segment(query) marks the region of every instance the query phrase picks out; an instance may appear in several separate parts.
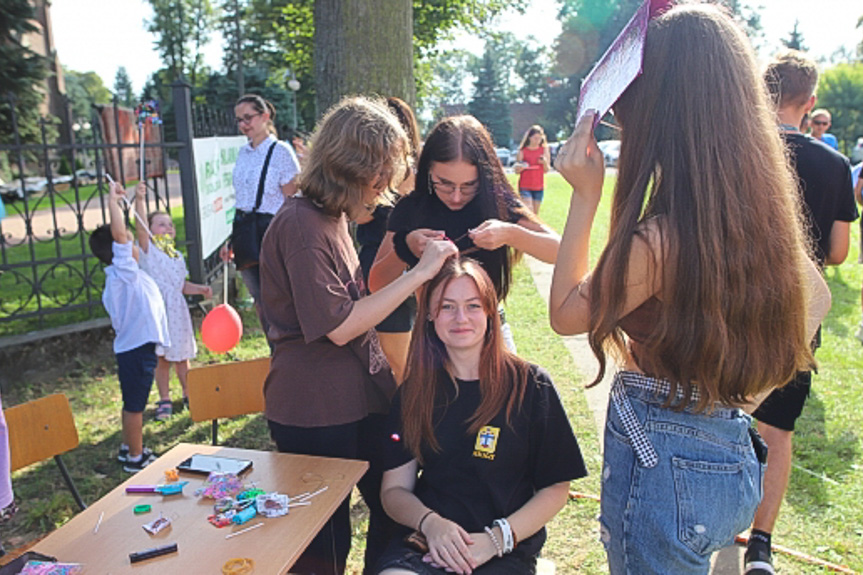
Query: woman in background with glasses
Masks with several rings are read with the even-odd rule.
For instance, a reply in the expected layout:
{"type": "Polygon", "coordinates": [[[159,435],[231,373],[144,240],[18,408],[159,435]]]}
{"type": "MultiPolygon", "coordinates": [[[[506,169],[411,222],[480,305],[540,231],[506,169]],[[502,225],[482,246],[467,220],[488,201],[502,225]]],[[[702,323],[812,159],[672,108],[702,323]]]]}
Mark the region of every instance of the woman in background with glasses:
{"type": "MultiPolygon", "coordinates": [[[[418,262],[428,242],[444,238],[452,240],[463,254],[478,260],[491,278],[499,301],[505,300],[511,283],[512,265],[518,252],[525,252],[545,262],[555,263],[560,237],[537,219],[515,194],[496,155],[490,135],[475,117],[464,115],[442,119],[430,132],[423,146],[417,168],[415,189],[396,205],[389,219],[388,230],[369,276],[369,287],[373,292],[382,288],[418,262]]],[[[515,346],[508,326],[503,318],[502,325],[507,348],[515,352],[515,346]]]]}
{"type": "MultiPolygon", "coordinates": [[[[281,207],[285,199],[294,195],[297,191],[296,178],[300,171],[300,166],[294,151],[287,143],[278,140],[274,124],[276,113],[273,104],[257,94],[247,94],[240,98],[235,105],[235,118],[239,131],[249,139],[249,143],[240,149],[233,172],[233,185],[235,193],[235,222],[249,216],[256,206],[258,189],[263,179],[263,193],[257,212],[274,215],[281,207]],[[265,163],[267,172],[262,176],[265,163]]],[[[238,262],[238,268],[249,292],[254,299],[263,330],[266,335],[267,325],[259,306],[261,298],[259,266],[257,262],[252,263],[238,262]]],[[[229,241],[220,252],[223,260],[230,259],[233,255],[229,241]]]]}

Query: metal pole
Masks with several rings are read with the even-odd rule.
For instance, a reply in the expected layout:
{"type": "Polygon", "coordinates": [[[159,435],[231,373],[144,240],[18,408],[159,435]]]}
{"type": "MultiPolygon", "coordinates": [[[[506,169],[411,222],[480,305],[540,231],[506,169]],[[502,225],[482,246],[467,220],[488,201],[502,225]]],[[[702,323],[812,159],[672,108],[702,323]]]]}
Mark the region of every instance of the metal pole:
{"type": "Polygon", "coordinates": [[[244,68],[242,48],[242,32],[240,8],[239,0],[234,0],[236,36],[237,77],[239,97],[245,96],[244,72],[244,68]]]}
{"type": "Polygon", "coordinates": [[[200,221],[200,215],[193,147],[193,139],[194,135],[192,127],[191,86],[181,77],[171,85],[172,89],[177,133],[177,141],[184,145],[178,150],[178,156],[188,257],[187,262],[189,269],[191,281],[197,283],[205,283],[205,274],[202,250],[202,241],[200,221]]]}

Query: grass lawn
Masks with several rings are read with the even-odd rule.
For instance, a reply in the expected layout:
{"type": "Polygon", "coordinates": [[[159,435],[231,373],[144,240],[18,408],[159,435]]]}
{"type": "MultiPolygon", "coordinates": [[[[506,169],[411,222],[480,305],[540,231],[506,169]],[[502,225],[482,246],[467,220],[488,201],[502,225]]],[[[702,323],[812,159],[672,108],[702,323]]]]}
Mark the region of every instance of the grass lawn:
{"type": "MultiPolygon", "coordinates": [[[[775,538],[777,543],[863,571],[863,511],[858,503],[863,497],[863,458],[858,430],[863,426],[863,389],[859,384],[863,370],[860,344],[853,336],[860,317],[859,300],[860,270],[856,262],[859,233],[854,225],[851,255],[845,265],[829,270],[828,277],[834,297],[834,307],[824,326],[824,346],[817,354],[821,364],[809,403],[799,424],[795,447],[795,467],[775,538]]],[[[94,501],[126,478],[115,459],[120,427],[119,418],[120,395],[109,334],[103,330],[0,352],[0,381],[6,406],[59,391],[69,395],[82,443],[64,458],[86,501],[94,501]]],[[[526,266],[516,268],[514,286],[507,305],[520,355],[547,368],[556,382],[588,465],[590,476],[573,484],[573,490],[599,495],[600,456],[597,432],[581,391],[582,383],[569,352],[548,326],[546,306],[535,289],[526,266]]],[[[3,543],[10,549],[51,531],[75,514],[76,507],[52,461],[17,472],[12,479],[22,510],[2,532],[3,543]]],[[[556,562],[558,573],[606,573],[604,551],[598,540],[598,503],[588,500],[571,501],[549,526],[549,538],[544,554],[556,562]]],[[[184,411],[165,424],[154,422],[152,409],[145,414],[145,442],[161,453],[180,441],[209,443],[209,425],[192,423],[184,411]]],[[[262,449],[272,449],[264,420],[258,414],[223,422],[219,433],[224,445],[262,449]]],[[[544,220],[560,231],[568,208],[568,190],[557,174],[547,179],[546,197],[541,214],[544,220]]],[[[247,333],[231,357],[245,360],[266,354],[266,345],[253,314],[243,313],[247,333]]],[[[365,514],[365,507],[355,498],[352,512],[355,518],[355,544],[349,562],[349,572],[359,573],[365,514]]],[[[592,252],[594,259],[601,250],[609,204],[605,198],[597,222],[592,252]]],[[[823,571],[779,556],[778,566],[784,574],[819,573],[823,571]]],[[[209,363],[223,359],[202,350],[195,363],[209,363]]],[[[172,383],[175,398],[180,395],[176,379],[172,383]]]]}
{"type": "MultiPolygon", "coordinates": [[[[33,242],[32,246],[26,244],[5,249],[6,264],[35,263],[26,267],[16,268],[0,275],[0,320],[17,314],[34,312],[41,308],[53,312],[43,318],[41,325],[37,317],[0,322],[0,337],[26,333],[31,331],[66,325],[106,316],[101,303],[101,292],[104,285],[104,270],[96,258],[91,256],[88,242],[90,235],[75,234],[61,237],[53,241],[33,242]],[[33,294],[33,284],[39,284],[39,298],[33,294]],[[57,263],[58,256],[68,259],[57,263]]],[[[186,237],[182,206],[171,209],[178,240],[186,237]]],[[[98,202],[98,197],[90,201],[98,202]]]]}

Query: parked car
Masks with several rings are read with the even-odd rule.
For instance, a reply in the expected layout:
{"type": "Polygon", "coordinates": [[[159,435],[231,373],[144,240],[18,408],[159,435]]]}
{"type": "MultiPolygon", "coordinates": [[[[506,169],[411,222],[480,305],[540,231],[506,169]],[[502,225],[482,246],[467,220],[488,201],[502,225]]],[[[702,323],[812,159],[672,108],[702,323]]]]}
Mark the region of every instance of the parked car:
{"type": "Polygon", "coordinates": [[[504,167],[508,167],[512,165],[514,157],[509,149],[505,148],[496,148],[496,152],[497,156],[501,163],[504,167]]]}
{"type": "Polygon", "coordinates": [[[78,185],[87,185],[96,183],[98,178],[98,173],[94,170],[80,169],[75,172],[74,178],[78,181],[78,185]]]}
{"type": "Polygon", "coordinates": [[[606,167],[617,167],[620,147],[620,140],[605,140],[597,143],[598,146],[603,153],[604,161],[606,167]]]}
{"type": "MultiPolygon", "coordinates": [[[[49,182],[47,178],[39,176],[25,177],[23,183],[23,189],[21,179],[16,179],[8,184],[0,186],[0,191],[7,200],[23,200],[25,195],[30,195],[47,191],[49,182]]],[[[72,182],[74,176],[53,176],[52,181],[55,187],[72,182]]]]}
{"type": "Polygon", "coordinates": [[[863,162],[863,137],[859,137],[855,145],[852,149],[850,155],[850,159],[851,163],[855,165],[858,163],[863,162]]]}
{"type": "Polygon", "coordinates": [[[549,142],[548,145],[549,152],[551,161],[553,166],[555,160],[560,147],[562,143],[558,141],[553,142],[549,142]]]}

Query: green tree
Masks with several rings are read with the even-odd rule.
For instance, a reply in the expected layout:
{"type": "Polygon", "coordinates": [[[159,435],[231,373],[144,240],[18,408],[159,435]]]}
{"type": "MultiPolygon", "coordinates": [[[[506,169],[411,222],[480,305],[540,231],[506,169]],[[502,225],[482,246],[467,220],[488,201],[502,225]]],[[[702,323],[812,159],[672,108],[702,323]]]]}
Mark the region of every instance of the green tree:
{"type": "Polygon", "coordinates": [[[148,0],[153,10],[153,18],[146,22],[147,30],[156,36],[154,43],[164,63],[174,77],[183,74],[189,76],[194,86],[201,64],[202,56],[201,51],[215,25],[215,13],[209,0],[148,0]]]}
{"type": "Polygon", "coordinates": [[[25,34],[37,30],[31,21],[36,13],[28,0],[3,0],[0,4],[0,143],[10,143],[14,141],[12,117],[13,109],[17,120],[19,137],[26,143],[38,142],[40,138],[39,111],[43,96],[39,88],[47,74],[46,60],[23,44],[22,39],[25,34]]]}
{"type": "Polygon", "coordinates": [[[519,42],[515,61],[514,71],[520,83],[515,95],[517,101],[526,102],[541,102],[545,97],[551,72],[550,50],[544,46],[540,45],[534,37],[530,37],[526,42],[519,42]]]}
{"type": "Polygon", "coordinates": [[[799,20],[795,20],[794,26],[787,39],[781,39],[781,42],[786,48],[801,51],[807,51],[808,47],[805,46],[802,33],[798,30],[799,24],[799,20]]]}
{"type": "MultiPolygon", "coordinates": [[[[317,113],[315,101],[318,80],[315,76],[314,12],[315,0],[222,0],[222,17],[219,27],[225,40],[224,65],[229,74],[235,74],[238,67],[236,44],[238,32],[234,15],[240,10],[243,64],[249,66],[264,66],[275,77],[283,77],[284,70],[292,70],[302,87],[297,96],[301,116],[308,125],[313,124],[317,113]]],[[[412,43],[415,89],[419,101],[435,91],[435,76],[430,69],[440,41],[450,36],[454,30],[460,29],[475,33],[481,33],[493,17],[508,8],[524,9],[527,0],[411,0],[413,35],[412,43]]],[[[367,1],[369,13],[381,10],[381,4],[367,1]]]]}
{"type": "Polygon", "coordinates": [[[740,0],[719,0],[719,2],[729,8],[750,39],[754,48],[759,49],[763,43],[764,37],[763,27],[761,21],[760,6],[754,6],[740,0]]]}
{"type": "Polygon", "coordinates": [[[818,91],[818,105],[831,111],[832,123],[831,132],[836,136],[840,143],[840,149],[847,153],[854,144],[859,136],[863,135],[863,62],[855,63],[841,63],[823,72],[819,80],[818,91]]]}
{"type": "MultiPolygon", "coordinates": [[[[858,44],[856,49],[857,53],[857,56],[860,61],[863,61],[863,40],[862,38],[859,44],[858,44]]],[[[863,15],[861,15],[857,21],[856,28],[863,30],[863,15]]]]}
{"type": "Polygon", "coordinates": [[[114,83],[114,92],[117,96],[119,103],[124,106],[131,107],[135,107],[135,98],[132,83],[125,66],[119,66],[116,73],[114,83]]]}
{"type": "MultiPolygon", "coordinates": [[[[111,92],[105,87],[100,76],[93,71],[79,72],[64,67],[64,77],[66,89],[66,94],[70,102],[71,118],[73,123],[83,119],[88,121],[91,117],[92,104],[107,104],[111,102],[112,98],[111,92]]],[[[135,95],[130,95],[133,102],[135,95]]]]}
{"type": "Polygon", "coordinates": [[[495,55],[493,42],[487,42],[474,85],[474,95],[468,106],[468,111],[487,127],[496,145],[509,147],[513,127],[509,106],[509,100],[506,93],[507,85],[503,77],[500,60],[495,55]]]}

